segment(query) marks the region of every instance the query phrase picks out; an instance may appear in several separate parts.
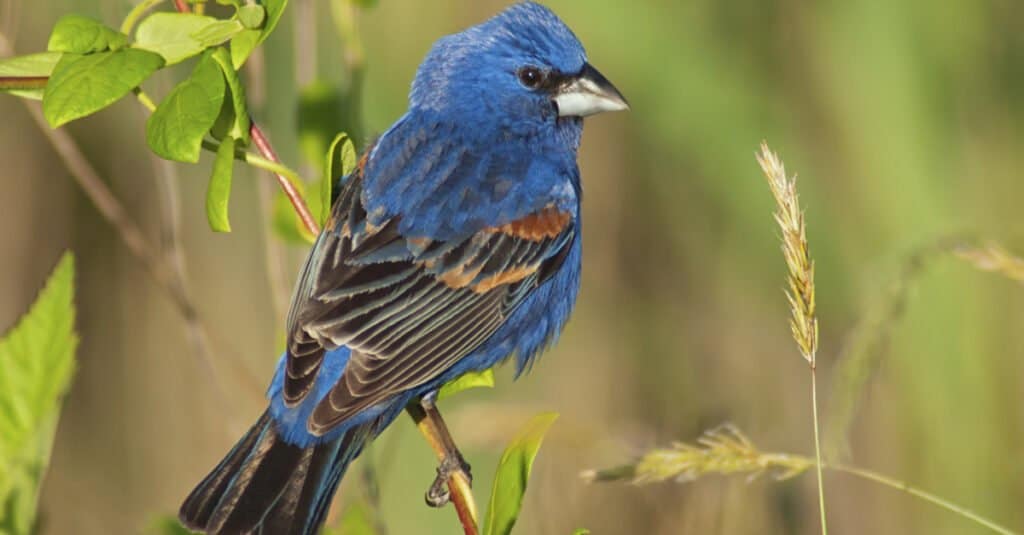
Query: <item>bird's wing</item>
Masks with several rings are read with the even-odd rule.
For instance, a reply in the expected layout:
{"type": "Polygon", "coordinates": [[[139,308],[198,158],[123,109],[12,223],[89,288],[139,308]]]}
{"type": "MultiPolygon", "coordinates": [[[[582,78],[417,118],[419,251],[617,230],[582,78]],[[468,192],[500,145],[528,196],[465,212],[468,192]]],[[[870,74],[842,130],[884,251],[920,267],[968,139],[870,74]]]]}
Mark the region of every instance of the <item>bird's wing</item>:
{"type": "Polygon", "coordinates": [[[301,277],[289,317],[290,330],[284,399],[289,406],[301,402],[313,386],[325,349],[346,345],[353,350],[343,375],[313,412],[309,422],[310,431],[320,435],[359,412],[395,394],[431,381],[486,340],[533,289],[550,277],[562,263],[576,234],[573,216],[550,206],[501,226],[486,227],[461,239],[442,241],[400,235],[399,216],[377,225],[369,224],[360,196],[362,179],[356,175],[346,183],[333,209],[331,221],[318,240],[301,277]]]}

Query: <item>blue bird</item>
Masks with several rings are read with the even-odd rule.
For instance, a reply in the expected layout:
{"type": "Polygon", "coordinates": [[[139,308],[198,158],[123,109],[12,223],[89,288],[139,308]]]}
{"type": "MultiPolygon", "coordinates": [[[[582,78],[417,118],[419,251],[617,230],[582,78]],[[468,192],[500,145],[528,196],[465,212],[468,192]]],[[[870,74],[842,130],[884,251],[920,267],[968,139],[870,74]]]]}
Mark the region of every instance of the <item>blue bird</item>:
{"type": "Polygon", "coordinates": [[[577,157],[584,116],[629,108],[624,98],[587,60],[584,49],[571,30],[551,10],[532,2],[516,3],[488,21],[437,41],[418,69],[410,91],[408,111],[367,150],[355,171],[343,181],[328,221],[312,249],[299,278],[287,320],[288,343],[267,393],[270,405],[256,423],[188,497],[179,511],[184,526],[211,534],[313,534],[320,528],[332,497],[349,463],[411,403],[430,404],[441,386],[468,372],[486,370],[514,355],[517,375],[530,367],[537,354],[555,340],[574,306],[581,273],[581,188],[577,157]]]}

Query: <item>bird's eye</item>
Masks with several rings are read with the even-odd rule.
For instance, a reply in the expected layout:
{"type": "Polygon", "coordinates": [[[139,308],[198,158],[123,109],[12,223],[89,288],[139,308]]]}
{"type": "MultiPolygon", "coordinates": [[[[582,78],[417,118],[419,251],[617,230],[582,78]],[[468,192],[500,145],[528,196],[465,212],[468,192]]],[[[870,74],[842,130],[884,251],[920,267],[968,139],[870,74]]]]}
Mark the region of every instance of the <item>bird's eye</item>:
{"type": "Polygon", "coordinates": [[[539,87],[542,83],[544,79],[544,74],[539,68],[527,66],[518,70],[518,77],[521,83],[525,86],[532,89],[539,87]]]}

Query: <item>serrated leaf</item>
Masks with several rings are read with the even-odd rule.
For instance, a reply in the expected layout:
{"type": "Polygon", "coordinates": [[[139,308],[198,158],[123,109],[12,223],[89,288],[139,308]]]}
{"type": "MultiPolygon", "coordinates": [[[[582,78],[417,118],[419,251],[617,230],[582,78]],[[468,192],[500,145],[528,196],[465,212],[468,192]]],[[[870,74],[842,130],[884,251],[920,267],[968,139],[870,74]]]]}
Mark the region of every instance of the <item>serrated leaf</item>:
{"type": "Polygon", "coordinates": [[[340,183],[340,179],[352,173],[357,163],[357,158],[353,144],[347,133],[339,133],[334,138],[327,151],[323,176],[321,180],[319,189],[320,203],[319,222],[322,227],[330,213],[333,200],[332,190],[335,184],[340,183]]]}
{"type": "Polygon", "coordinates": [[[155,12],[140,23],[135,33],[136,39],[133,47],[151,51],[161,55],[165,60],[167,65],[172,65],[199,54],[207,47],[193,35],[208,27],[221,21],[212,17],[188,13],[155,12]]]}
{"type": "Polygon", "coordinates": [[[68,122],[94,113],[114,103],[164,65],[164,60],[161,56],[147,51],[125,48],[120,50],[83,55],[66,53],[57,64],[44,92],[43,101],[43,113],[49,124],[55,128],[68,122]]]}
{"type": "Polygon", "coordinates": [[[78,15],[70,14],[62,17],[55,25],[49,39],[47,50],[54,52],[63,52],[79,54],[86,54],[108,50],[116,50],[125,46],[129,40],[127,36],[113,29],[107,27],[97,20],[78,15]]]}
{"type": "Polygon", "coordinates": [[[545,435],[559,415],[556,413],[543,413],[533,417],[506,448],[499,462],[494,481],[483,535],[509,535],[518,517],[534,460],[545,435]]]}
{"type": "Polygon", "coordinates": [[[244,87],[236,71],[233,67],[228,51],[224,47],[219,47],[211,53],[212,59],[218,64],[224,77],[231,99],[226,99],[213,129],[213,135],[218,139],[223,139],[226,135],[239,140],[246,146],[250,141],[250,119],[248,113],[244,87]]]}
{"type": "Polygon", "coordinates": [[[442,400],[464,390],[482,387],[493,388],[495,383],[494,374],[492,369],[488,369],[481,372],[469,372],[450,382],[442,386],[438,393],[437,397],[438,401],[442,400]]]}
{"type": "MultiPolygon", "coordinates": [[[[22,77],[45,78],[51,75],[62,54],[58,52],[44,52],[40,53],[12,57],[0,60],[0,77],[22,77]]],[[[3,90],[7,93],[25,98],[42,99],[44,89],[30,89],[26,90],[3,90]]]]}
{"type": "Polygon", "coordinates": [[[235,138],[228,137],[222,140],[216,154],[211,179],[208,185],[206,200],[206,211],[209,224],[212,230],[216,232],[230,232],[231,230],[228,213],[234,158],[235,138]]]}
{"type": "Polygon", "coordinates": [[[0,339],[0,502],[3,506],[3,520],[7,533],[30,534],[34,523],[39,486],[49,461],[53,437],[59,416],[60,402],[67,390],[74,370],[74,354],[78,339],[74,332],[74,259],[70,253],[65,253],[27,314],[21,318],[16,326],[0,339]]]}
{"type": "Polygon", "coordinates": [[[220,112],[225,96],[226,86],[223,75],[216,61],[207,53],[198,63],[189,77],[176,86],[168,96],[160,103],[155,111],[149,118],[146,125],[147,142],[152,150],[158,155],[166,159],[191,163],[198,162],[203,138],[214,124],[220,112]]]}
{"type": "Polygon", "coordinates": [[[259,5],[252,4],[240,7],[237,12],[238,19],[246,29],[260,29],[263,23],[266,19],[266,11],[264,7],[259,5]]]}
{"type": "Polygon", "coordinates": [[[221,44],[227,41],[246,28],[237,20],[218,20],[215,22],[202,28],[191,34],[191,37],[197,40],[205,47],[213,47],[221,44]]]}

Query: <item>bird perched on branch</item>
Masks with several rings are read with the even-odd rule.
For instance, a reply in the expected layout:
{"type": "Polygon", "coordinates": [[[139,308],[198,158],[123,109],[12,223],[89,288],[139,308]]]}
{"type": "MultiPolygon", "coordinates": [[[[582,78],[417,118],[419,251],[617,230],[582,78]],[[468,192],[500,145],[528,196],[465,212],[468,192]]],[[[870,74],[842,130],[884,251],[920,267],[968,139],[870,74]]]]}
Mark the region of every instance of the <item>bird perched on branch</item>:
{"type": "MultiPolygon", "coordinates": [[[[517,3],[488,21],[438,41],[421,64],[412,85],[408,111],[367,150],[356,171],[344,180],[328,221],[308,257],[297,284],[287,322],[288,344],[268,391],[270,405],[256,423],[185,500],[179,517],[188,528],[209,533],[313,534],[319,529],[346,466],[411,403],[430,404],[441,386],[468,372],[486,370],[514,355],[517,374],[529,368],[536,355],[556,338],[576,302],[581,265],[581,189],[577,155],[585,115],[628,109],[625,99],[587,60],[583,47],[570,29],[551,10],[532,2],[517,3]]],[[[442,462],[439,480],[454,464],[442,462]]]]}

